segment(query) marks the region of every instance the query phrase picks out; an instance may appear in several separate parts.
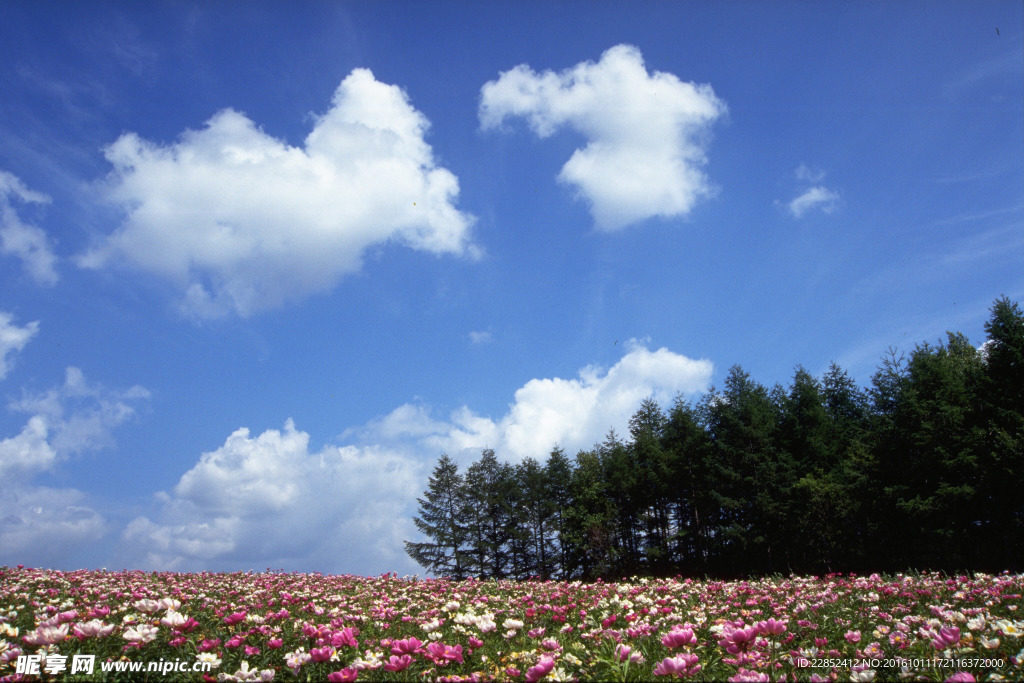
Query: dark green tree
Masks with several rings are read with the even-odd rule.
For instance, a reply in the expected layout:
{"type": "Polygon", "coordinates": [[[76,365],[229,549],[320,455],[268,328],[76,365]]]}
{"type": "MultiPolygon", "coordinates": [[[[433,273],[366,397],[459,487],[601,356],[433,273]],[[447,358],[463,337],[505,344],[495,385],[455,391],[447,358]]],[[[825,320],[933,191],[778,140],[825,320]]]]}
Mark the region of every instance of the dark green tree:
{"type": "Polygon", "coordinates": [[[418,564],[433,574],[461,579],[467,575],[467,556],[469,533],[463,515],[465,502],[462,476],[458,473],[458,466],[447,454],[443,454],[428,481],[428,487],[423,498],[417,499],[419,504],[419,516],[413,518],[415,526],[430,540],[422,542],[405,541],[405,550],[418,564]]]}

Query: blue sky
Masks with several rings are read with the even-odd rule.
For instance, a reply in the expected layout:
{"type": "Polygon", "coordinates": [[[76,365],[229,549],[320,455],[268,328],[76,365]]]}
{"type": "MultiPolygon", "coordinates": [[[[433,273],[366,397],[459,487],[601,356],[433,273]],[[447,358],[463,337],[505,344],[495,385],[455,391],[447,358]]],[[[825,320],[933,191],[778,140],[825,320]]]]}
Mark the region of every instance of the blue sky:
{"type": "Polygon", "coordinates": [[[589,447],[613,427],[621,433],[642,398],[699,397],[739,363],[761,383],[788,385],[798,364],[819,376],[835,360],[865,387],[882,353],[961,331],[980,346],[990,305],[1000,294],[1024,300],[1024,11],[1015,2],[861,3],[371,2],[367,3],[3,3],[0,51],[0,563],[41,566],[213,570],[276,568],[365,574],[418,572],[402,550],[426,478],[442,451],[468,465],[487,446],[509,461],[589,447]]]}

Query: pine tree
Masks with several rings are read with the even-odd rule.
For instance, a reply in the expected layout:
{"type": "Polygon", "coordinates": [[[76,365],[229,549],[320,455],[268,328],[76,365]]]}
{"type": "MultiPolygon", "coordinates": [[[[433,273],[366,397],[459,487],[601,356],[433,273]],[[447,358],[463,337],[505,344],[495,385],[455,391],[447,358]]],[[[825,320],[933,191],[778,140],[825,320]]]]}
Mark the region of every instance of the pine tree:
{"type": "Polygon", "coordinates": [[[464,509],[463,477],[458,473],[458,465],[443,453],[428,482],[428,488],[423,498],[417,499],[419,504],[419,516],[413,518],[415,526],[432,541],[424,542],[405,541],[405,549],[408,555],[429,572],[441,576],[451,576],[457,579],[465,578],[468,535],[462,514],[464,509]]]}

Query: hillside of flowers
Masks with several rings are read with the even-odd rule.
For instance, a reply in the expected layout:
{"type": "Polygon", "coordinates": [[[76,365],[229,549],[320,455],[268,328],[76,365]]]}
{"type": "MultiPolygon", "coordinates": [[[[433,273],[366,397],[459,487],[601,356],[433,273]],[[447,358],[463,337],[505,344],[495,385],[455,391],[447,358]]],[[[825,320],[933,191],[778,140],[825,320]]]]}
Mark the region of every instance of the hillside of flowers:
{"type": "Polygon", "coordinates": [[[340,576],[288,573],[203,573],[71,571],[0,567],[0,680],[441,681],[694,680],[764,681],[891,680],[978,681],[1019,680],[1024,676],[1024,576],[1007,574],[789,577],[742,581],[628,579],[620,582],[493,581],[340,576]],[[165,661],[174,673],[130,671],[129,665],[165,661]],[[71,672],[82,655],[92,655],[96,665],[92,673],[71,672]]]}

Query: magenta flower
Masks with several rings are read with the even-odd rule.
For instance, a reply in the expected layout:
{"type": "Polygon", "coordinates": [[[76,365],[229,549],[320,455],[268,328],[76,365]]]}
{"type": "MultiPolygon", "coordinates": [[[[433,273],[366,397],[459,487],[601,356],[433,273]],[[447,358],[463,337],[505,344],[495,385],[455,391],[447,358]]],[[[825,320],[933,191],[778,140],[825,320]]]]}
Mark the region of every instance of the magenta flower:
{"type": "Polygon", "coordinates": [[[283,645],[283,639],[279,638],[271,638],[267,644],[268,648],[273,649],[280,649],[283,645]]]}
{"type": "Polygon", "coordinates": [[[227,625],[234,625],[244,620],[247,615],[244,610],[239,612],[234,613],[224,618],[224,623],[227,625]]]}
{"type": "Polygon", "coordinates": [[[413,636],[402,640],[394,641],[390,650],[393,655],[410,655],[422,653],[422,648],[423,642],[413,636]]]}
{"type": "Polygon", "coordinates": [[[960,639],[960,629],[956,627],[942,627],[931,642],[931,643],[936,650],[941,650],[956,644],[960,639]]]}
{"type": "Polygon", "coordinates": [[[204,639],[198,647],[199,652],[204,652],[212,650],[219,646],[221,641],[217,638],[212,639],[204,639]]]}
{"type": "Polygon", "coordinates": [[[858,643],[861,639],[861,632],[858,630],[847,631],[844,635],[844,637],[848,642],[853,643],[858,643]]]}
{"type": "Polygon", "coordinates": [[[456,661],[463,664],[462,645],[457,645],[452,647],[439,642],[432,642],[426,648],[428,656],[437,664],[442,666],[446,664],[450,661],[456,661]]]}
{"type": "Polygon", "coordinates": [[[483,641],[471,635],[468,640],[469,646],[474,649],[482,647],[485,643],[483,641]]]}
{"type": "Polygon", "coordinates": [[[357,680],[358,670],[354,668],[347,668],[328,674],[327,680],[331,683],[348,683],[357,680]]]}
{"type": "Polygon", "coordinates": [[[312,648],[309,653],[312,662],[323,662],[330,661],[335,653],[335,649],[329,645],[321,648],[312,648]]]}
{"type": "Polygon", "coordinates": [[[527,683],[535,683],[552,671],[554,667],[555,662],[554,658],[548,655],[542,655],[538,660],[537,664],[527,670],[526,675],[526,679],[527,683]]]}
{"type": "Polygon", "coordinates": [[[971,673],[964,671],[960,671],[955,673],[946,679],[945,678],[945,683],[976,683],[976,678],[971,673]]]}
{"type": "Polygon", "coordinates": [[[731,683],[768,683],[770,679],[767,673],[751,671],[744,668],[740,668],[737,674],[727,679],[731,683]]]}
{"type": "Polygon", "coordinates": [[[691,676],[697,673],[702,667],[697,663],[699,659],[697,655],[686,653],[669,658],[664,658],[654,669],[653,674],[659,676],[673,676],[679,678],[691,676]]]}
{"type": "Polygon", "coordinates": [[[727,624],[721,638],[718,642],[721,647],[725,648],[728,653],[735,655],[746,651],[754,643],[757,634],[754,626],[750,626],[743,628],[738,628],[727,624]]]}
{"type": "Polygon", "coordinates": [[[758,622],[755,626],[756,631],[762,635],[780,635],[786,631],[787,625],[785,622],[780,622],[773,618],[769,618],[769,620],[758,622]]]}
{"type": "Polygon", "coordinates": [[[383,667],[385,671],[398,672],[405,670],[412,664],[412,657],[406,654],[399,657],[399,656],[392,655],[389,660],[385,663],[383,667]]]}
{"type": "Polygon", "coordinates": [[[355,637],[354,630],[350,627],[345,628],[334,632],[331,636],[331,644],[336,647],[349,647],[358,648],[358,642],[355,637]]]}
{"type": "Polygon", "coordinates": [[[664,635],[661,643],[670,649],[696,644],[697,640],[693,630],[689,628],[674,627],[670,632],[664,635]]]}

